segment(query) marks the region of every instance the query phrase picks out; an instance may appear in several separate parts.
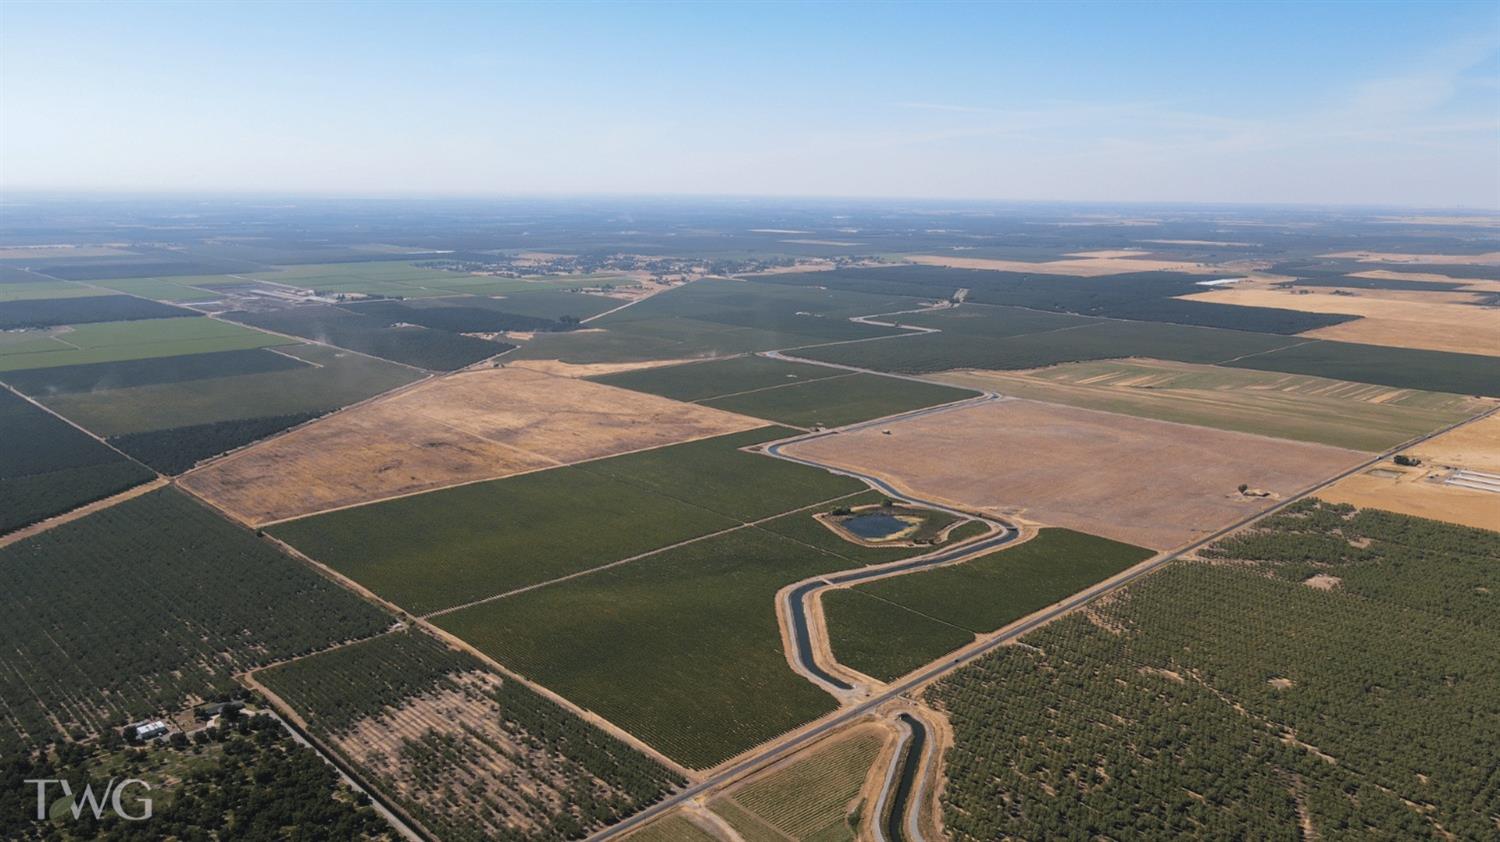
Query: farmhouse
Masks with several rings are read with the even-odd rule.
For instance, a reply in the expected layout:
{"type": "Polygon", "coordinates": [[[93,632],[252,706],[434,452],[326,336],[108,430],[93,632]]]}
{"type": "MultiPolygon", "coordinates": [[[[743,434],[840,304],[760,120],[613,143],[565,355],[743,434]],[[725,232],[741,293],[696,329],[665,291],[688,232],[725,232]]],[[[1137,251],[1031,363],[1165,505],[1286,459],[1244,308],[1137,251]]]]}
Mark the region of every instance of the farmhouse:
{"type": "Polygon", "coordinates": [[[159,720],[149,720],[127,726],[125,730],[126,735],[138,741],[152,740],[167,734],[169,727],[165,721],[159,720]]]}

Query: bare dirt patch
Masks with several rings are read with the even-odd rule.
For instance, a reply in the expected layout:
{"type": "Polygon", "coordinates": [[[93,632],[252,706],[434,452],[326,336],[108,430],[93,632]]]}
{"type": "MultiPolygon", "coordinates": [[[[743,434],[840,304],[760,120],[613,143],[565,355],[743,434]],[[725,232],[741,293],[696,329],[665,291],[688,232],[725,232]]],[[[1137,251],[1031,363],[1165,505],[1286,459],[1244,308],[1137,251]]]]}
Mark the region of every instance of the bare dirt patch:
{"type": "Polygon", "coordinates": [[[1185,680],[1179,672],[1163,668],[1148,666],[1143,666],[1138,669],[1138,673],[1161,677],[1179,684],[1185,683],[1185,680]]]}
{"type": "Polygon", "coordinates": [[[1342,582],[1341,578],[1326,574],[1316,574],[1303,581],[1303,584],[1314,589],[1328,591],[1332,590],[1342,582]]]}
{"type": "Polygon", "coordinates": [[[488,479],[764,426],[766,422],[706,407],[522,368],[474,370],[430,381],[387,398],[354,407],[239,452],[183,476],[180,484],[252,526],[319,512],[467,482],[488,479]]]}
{"type": "Polygon", "coordinates": [[[1295,686],[1295,682],[1290,679],[1282,677],[1273,677],[1266,682],[1272,687],[1279,690],[1283,690],[1290,689],[1295,686]]]}
{"type": "Polygon", "coordinates": [[[683,364],[681,359],[613,363],[571,364],[556,360],[519,360],[508,363],[508,367],[525,369],[561,377],[574,378],[583,378],[600,376],[634,370],[670,365],[683,364]]]}
{"type": "MultiPolygon", "coordinates": [[[[551,818],[572,808],[566,761],[526,735],[506,730],[501,707],[490,697],[501,681],[489,673],[475,672],[455,676],[452,685],[406,701],[373,717],[367,717],[331,740],[341,753],[394,789],[403,801],[419,804],[426,812],[456,814],[486,837],[524,835],[547,829],[551,818]]],[[[595,779],[592,783],[601,795],[612,790],[605,782],[595,779]]]]}
{"type": "Polygon", "coordinates": [[[1157,549],[1178,547],[1273,504],[1269,499],[1242,496],[1235,491],[1241,483],[1288,496],[1367,457],[1353,451],[1011,398],[798,443],[785,449],[792,455],[880,476],[905,491],[963,509],[1022,515],[1037,522],[1070,528],[1157,549]]]}
{"type": "Polygon", "coordinates": [[[912,263],[948,267],[1083,277],[1093,277],[1147,271],[1170,271],[1194,274],[1217,274],[1227,270],[1222,267],[1193,262],[1151,259],[1140,256],[1129,257],[1119,256],[1130,252],[1102,252],[1113,256],[1088,256],[1036,263],[1016,260],[973,258],[944,255],[915,255],[907,257],[912,263]]]}
{"type": "Polygon", "coordinates": [[[1404,299],[1360,294],[1341,295],[1237,286],[1186,296],[1184,300],[1247,306],[1271,307],[1306,312],[1348,314],[1364,318],[1307,332],[1301,335],[1327,339],[1399,347],[1500,356],[1500,309],[1452,301],[1452,297],[1439,293],[1437,299],[1409,297],[1404,299]]]}

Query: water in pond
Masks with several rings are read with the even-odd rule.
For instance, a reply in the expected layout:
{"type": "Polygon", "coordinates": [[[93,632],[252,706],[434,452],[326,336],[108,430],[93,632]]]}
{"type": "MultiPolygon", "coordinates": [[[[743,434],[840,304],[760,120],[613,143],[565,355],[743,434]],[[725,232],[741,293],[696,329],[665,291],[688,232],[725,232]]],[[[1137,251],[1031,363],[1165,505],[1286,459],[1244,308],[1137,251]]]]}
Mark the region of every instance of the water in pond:
{"type": "Polygon", "coordinates": [[[841,525],[850,532],[866,540],[881,540],[910,528],[910,524],[894,516],[883,513],[859,514],[841,522],[841,525]]]}

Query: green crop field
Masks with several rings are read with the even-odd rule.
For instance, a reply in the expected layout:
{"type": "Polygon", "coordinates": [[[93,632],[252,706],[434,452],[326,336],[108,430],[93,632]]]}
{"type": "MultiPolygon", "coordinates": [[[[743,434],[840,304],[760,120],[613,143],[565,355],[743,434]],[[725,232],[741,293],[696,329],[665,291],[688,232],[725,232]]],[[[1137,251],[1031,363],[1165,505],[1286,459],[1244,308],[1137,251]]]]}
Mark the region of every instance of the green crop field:
{"type": "Polygon", "coordinates": [[[822,366],[776,360],[752,355],[619,373],[596,378],[599,382],[689,401],[798,427],[838,426],[976,396],[973,391],[822,366]]]}
{"type": "Polygon", "coordinates": [[[260,417],[327,412],[420,379],[422,375],[407,367],[324,346],[301,344],[277,347],[277,351],[304,361],[311,365],[267,372],[58,395],[43,400],[51,408],[99,435],[114,436],[260,417]]]}
{"type": "Polygon", "coordinates": [[[235,283],[237,279],[224,276],[184,276],[179,277],[129,278],[100,280],[91,282],[98,286],[124,293],[166,302],[194,302],[211,301],[220,297],[219,293],[193,286],[193,281],[224,283],[235,283]]]}
{"type": "Polygon", "coordinates": [[[1152,550],[1064,529],[1047,527],[1029,541],[995,551],[973,561],[858,585],[856,589],[975,633],[986,633],[1081,590],[1152,556],[1152,550]]]}
{"type": "Polygon", "coordinates": [[[273,526],[269,532],[410,611],[426,613],[576,573],[765,517],[859,491],[863,484],[815,469],[738,451],[740,446],[779,437],[787,430],[752,431],[356,507],[273,526]]]}
{"type": "Polygon", "coordinates": [[[372,261],[368,262],[282,266],[276,269],[246,272],[237,277],[226,277],[221,283],[242,282],[246,278],[268,281],[329,292],[354,292],[404,298],[416,298],[456,294],[495,294],[575,287],[588,282],[564,277],[541,280],[528,280],[474,275],[437,269],[422,268],[410,263],[394,261],[372,261]]]}
{"type": "Polygon", "coordinates": [[[831,648],[840,663],[879,680],[892,681],[976,640],[973,632],[927,616],[853,588],[827,590],[820,596],[827,621],[831,648]]]}
{"type": "Polygon", "coordinates": [[[972,639],[973,634],[991,632],[1058,601],[1152,556],[1151,550],[1064,529],[1047,528],[1030,540],[959,564],[887,578],[852,587],[853,594],[834,592],[823,597],[829,636],[835,657],[874,677],[890,680],[938,657],[972,639]],[[856,596],[869,597],[882,605],[859,601],[856,596]]]}
{"type": "Polygon", "coordinates": [[[1228,361],[1226,365],[1244,368],[1312,375],[1408,388],[1461,394],[1500,397],[1500,366],[1492,356],[1326,341],[1312,341],[1264,354],[1228,361]]]}
{"type": "MultiPolygon", "coordinates": [[[[1014,323],[1011,313],[994,313],[1009,308],[986,308],[983,324],[965,324],[964,329],[876,342],[867,342],[799,350],[798,357],[901,373],[923,373],[959,368],[1004,369],[1028,369],[1068,362],[1125,357],[1144,357],[1202,363],[1212,363],[1306,341],[1280,335],[1151,322],[1084,319],[1080,317],[1062,316],[1074,322],[1056,328],[1033,323],[1033,332],[1020,332],[1035,313],[1024,317],[1021,324],[1014,323]],[[1002,333],[992,336],[982,330],[988,322],[997,322],[1002,333]]],[[[958,318],[960,313],[983,305],[965,305],[946,318],[958,318]]]]}
{"type": "Polygon", "coordinates": [[[37,397],[193,381],[309,367],[307,363],[291,356],[262,349],[248,349],[181,355],[164,358],[118,361],[67,366],[59,366],[11,372],[4,374],[5,382],[26,394],[37,397]]]}
{"type": "Polygon", "coordinates": [[[835,708],[834,699],[792,671],[784,656],[774,605],[775,591],[792,581],[845,566],[845,561],[752,527],[704,540],[620,566],[439,617],[435,622],[498,660],[628,730],[688,766],[709,767],[835,708]]]}
{"type": "Polygon", "coordinates": [[[516,353],[520,358],[557,358],[570,363],[616,362],[661,359],[687,359],[737,355],[744,353],[898,334],[903,331],[849,322],[848,316],[916,307],[915,299],[732,281],[702,280],[664,292],[588,324],[604,331],[538,337],[516,353]]]}
{"type": "Polygon", "coordinates": [[[586,469],[633,485],[644,491],[678,499],[742,521],[758,520],[823,501],[867,490],[861,481],[738,449],[784,438],[795,432],[784,428],[769,427],[587,463],[586,469]]]}
{"type": "MultiPolygon", "coordinates": [[[[853,842],[856,829],[851,823],[851,807],[868,777],[888,735],[878,728],[867,726],[830,740],[792,763],[738,787],[710,803],[710,808],[724,817],[746,840],[761,838],[853,842]]],[[[853,812],[866,823],[872,814],[874,804],[853,804],[853,812]]]]}
{"type": "Polygon", "coordinates": [[[703,401],[704,405],[800,427],[835,427],[974,397],[979,394],[969,390],[874,374],[857,373],[819,381],[783,386],[703,401]]]}
{"type": "Polygon", "coordinates": [[[1118,360],[1067,364],[1031,372],[950,372],[938,376],[947,383],[991,390],[1013,396],[1156,419],[1377,452],[1477,413],[1484,407],[1467,396],[1417,391],[1394,395],[1389,387],[1284,373],[1148,360],[1118,360]]]}
{"type": "Polygon", "coordinates": [[[391,623],[389,616],[175,490],[162,488],[0,549],[0,699],[0,751],[49,739],[60,731],[93,734],[142,717],[177,709],[195,696],[204,697],[234,687],[233,672],[379,632],[391,623]]]}
{"type": "Polygon", "coordinates": [[[89,297],[105,294],[96,288],[70,282],[46,280],[38,276],[36,282],[0,283],[0,301],[11,301],[89,297]]]}
{"type": "Polygon", "coordinates": [[[644,322],[630,322],[608,327],[593,322],[589,323],[590,330],[567,333],[539,334],[510,356],[520,359],[555,359],[574,364],[629,362],[664,359],[683,360],[737,355],[759,351],[812,344],[818,340],[799,334],[780,333],[749,328],[733,328],[717,323],[683,318],[644,322]]]}
{"type": "Polygon", "coordinates": [[[172,318],[96,323],[18,334],[19,340],[0,342],[0,372],[36,368],[127,360],[158,358],[180,355],[294,344],[296,340],[209,318],[172,318]]]}
{"type": "Polygon", "coordinates": [[[633,842],[718,842],[717,836],[703,829],[679,813],[673,813],[664,818],[652,821],[640,829],[629,834],[627,838],[633,842]]]}
{"type": "Polygon", "coordinates": [[[1325,838],[1493,838],[1500,802],[1493,773],[1500,761],[1500,741],[1494,738],[1500,675],[1493,653],[1500,649],[1500,534],[1378,512],[1305,501],[1204,551],[1212,562],[1178,561],[1128,587],[1123,594],[1026,635],[1027,646],[1002,647],[931,688],[926,698],[947,712],[955,742],[945,756],[944,823],[956,841],[1064,837],[1082,827],[1105,838],[1291,838],[1303,827],[1325,838]]]}
{"type": "MultiPolygon", "coordinates": [[[[511,313],[549,319],[557,319],[568,316],[582,320],[621,306],[627,302],[617,298],[555,290],[522,288],[493,294],[499,297],[487,299],[494,308],[511,313]]],[[[474,294],[492,294],[477,291],[474,294]]]]}
{"type": "Polygon", "coordinates": [[[680,500],[640,492],[629,484],[573,466],[437,491],[314,516],[270,527],[267,531],[408,610],[425,613],[571,574],[736,525],[738,521],[680,500]]]}
{"type": "Polygon", "coordinates": [[[0,387],[0,458],[0,533],[7,532],[125,490],[153,478],[152,472],[10,391],[0,387]]]}
{"type": "Polygon", "coordinates": [[[850,317],[905,310],[921,306],[921,299],[903,295],[889,295],[764,283],[704,279],[659,294],[601,320],[604,326],[624,324],[628,322],[683,318],[776,332],[794,333],[835,338],[889,334],[892,330],[848,323],[850,317]]]}
{"type": "Polygon", "coordinates": [[[847,370],[832,367],[782,361],[755,355],[745,355],[726,359],[642,369],[592,378],[598,382],[684,401],[700,401],[755,390],[848,375],[847,370]]]}

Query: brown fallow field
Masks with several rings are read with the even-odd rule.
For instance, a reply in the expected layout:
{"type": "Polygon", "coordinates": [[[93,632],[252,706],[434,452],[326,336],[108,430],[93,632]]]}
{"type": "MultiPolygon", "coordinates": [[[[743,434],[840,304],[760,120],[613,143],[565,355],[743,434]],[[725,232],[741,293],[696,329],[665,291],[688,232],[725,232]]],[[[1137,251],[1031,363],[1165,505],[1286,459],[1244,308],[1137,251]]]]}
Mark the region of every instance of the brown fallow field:
{"type": "Polygon", "coordinates": [[[838,467],[873,474],[916,496],[966,509],[1015,516],[1163,550],[1185,545],[1368,459],[1362,452],[1018,399],[1003,399],[794,444],[783,452],[838,467]]]}
{"type": "Polygon", "coordinates": [[[1500,266],[1500,251],[1471,254],[1427,254],[1360,251],[1349,251],[1324,255],[1322,257],[1350,259],[1363,262],[1398,263],[1418,265],[1428,264],[1439,265],[1459,265],[1500,266]]]}
{"type": "Polygon", "coordinates": [[[762,420],[586,381],[516,367],[462,372],[341,412],[231,455],[183,476],[179,484],[250,525],[258,526],[290,518],[458,484],[501,477],[765,426],[762,420]]]}
{"type": "Polygon", "coordinates": [[[1195,274],[1218,274],[1235,270],[1188,261],[1152,259],[1149,252],[1114,250],[1070,254],[1064,259],[1042,262],[965,257],[950,255],[919,255],[907,256],[909,261],[917,264],[961,268],[1081,277],[1094,277],[1145,271],[1168,271],[1195,274]]]}
{"type": "Polygon", "coordinates": [[[1477,305],[1478,295],[1470,292],[1376,291],[1372,294],[1362,290],[1350,295],[1273,289],[1241,283],[1230,287],[1183,297],[1192,300],[1223,304],[1279,308],[1306,312],[1350,314],[1363,318],[1306,332],[1303,336],[1342,341],[1409,348],[1500,356],[1500,308],[1477,305]]]}

